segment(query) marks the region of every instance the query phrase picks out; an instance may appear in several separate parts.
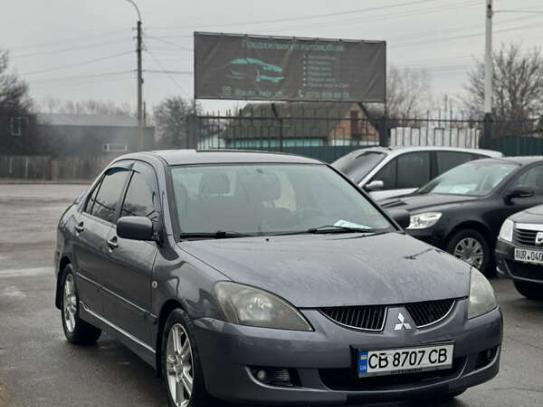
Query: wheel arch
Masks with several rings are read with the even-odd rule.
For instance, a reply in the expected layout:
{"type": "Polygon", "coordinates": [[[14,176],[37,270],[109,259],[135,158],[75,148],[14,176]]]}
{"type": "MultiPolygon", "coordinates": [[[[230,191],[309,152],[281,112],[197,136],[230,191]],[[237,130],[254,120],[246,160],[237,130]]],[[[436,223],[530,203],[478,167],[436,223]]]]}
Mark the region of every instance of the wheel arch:
{"type": "Polygon", "coordinates": [[[67,256],[65,255],[60,258],[57,274],[56,288],[55,297],[55,305],[59,310],[61,306],[61,288],[62,280],[64,275],[64,271],[67,265],[72,264],[72,263],[71,259],[67,256]]]}
{"type": "Polygon", "coordinates": [[[157,376],[158,374],[159,378],[162,374],[162,356],[161,358],[162,350],[162,336],[164,327],[167,319],[171,312],[176,309],[180,309],[185,310],[181,302],[177,299],[170,299],[165,301],[160,310],[157,323],[157,330],[156,339],[155,354],[156,362],[155,360],[157,376]]]}
{"type": "Polygon", "coordinates": [[[468,220],[470,221],[465,221],[455,226],[448,234],[445,240],[446,240],[447,245],[453,236],[459,232],[463,230],[471,229],[476,231],[482,234],[485,239],[491,251],[495,244],[491,238],[491,233],[488,227],[483,223],[479,221],[473,220],[468,220]]]}

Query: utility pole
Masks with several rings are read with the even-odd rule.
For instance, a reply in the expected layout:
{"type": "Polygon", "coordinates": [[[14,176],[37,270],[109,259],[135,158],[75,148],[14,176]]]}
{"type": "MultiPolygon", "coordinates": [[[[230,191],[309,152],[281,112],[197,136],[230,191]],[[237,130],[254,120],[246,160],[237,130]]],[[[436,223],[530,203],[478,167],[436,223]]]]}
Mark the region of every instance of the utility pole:
{"type": "Polygon", "coordinates": [[[486,16],[485,18],[486,22],[485,49],[485,67],[484,90],[484,133],[481,142],[481,147],[487,147],[492,135],[492,123],[493,119],[492,114],[493,79],[493,66],[492,43],[492,27],[494,11],[493,8],[493,0],[486,0],[485,12],[486,16]]]}
{"type": "Polygon", "coordinates": [[[140,17],[137,23],[137,104],[137,108],[139,136],[140,140],[139,141],[140,148],[143,150],[145,148],[144,135],[143,98],[142,90],[143,86],[142,63],[142,22],[140,17]]]}
{"type": "Polygon", "coordinates": [[[144,120],[143,97],[143,91],[142,56],[143,43],[142,38],[142,20],[140,11],[134,0],[125,0],[128,2],[135,8],[138,17],[137,26],[137,44],[136,48],[137,58],[137,111],[139,147],[142,151],[145,147],[144,136],[144,120]]]}

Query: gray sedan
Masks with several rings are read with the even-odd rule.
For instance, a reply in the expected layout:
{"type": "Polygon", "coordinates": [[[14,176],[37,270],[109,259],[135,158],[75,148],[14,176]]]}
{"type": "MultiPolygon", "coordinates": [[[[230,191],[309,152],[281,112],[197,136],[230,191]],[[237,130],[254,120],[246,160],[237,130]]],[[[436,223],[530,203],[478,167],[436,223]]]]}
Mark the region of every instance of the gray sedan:
{"type": "Polygon", "coordinates": [[[410,220],[405,212],[384,213],[368,196],[330,166],[314,160],[287,155],[231,152],[198,152],[186,150],[131,154],[118,158],[96,179],[89,191],[68,208],[60,220],[55,256],[57,277],[56,306],[61,310],[63,330],[70,344],[94,344],[105,329],[155,368],[163,378],[171,406],[205,406],[214,398],[239,403],[249,402],[283,404],[341,403],[425,397],[454,397],[469,387],[488,381],[498,373],[503,321],[490,284],[480,272],[448,254],[406,235],[400,227],[410,220]]]}

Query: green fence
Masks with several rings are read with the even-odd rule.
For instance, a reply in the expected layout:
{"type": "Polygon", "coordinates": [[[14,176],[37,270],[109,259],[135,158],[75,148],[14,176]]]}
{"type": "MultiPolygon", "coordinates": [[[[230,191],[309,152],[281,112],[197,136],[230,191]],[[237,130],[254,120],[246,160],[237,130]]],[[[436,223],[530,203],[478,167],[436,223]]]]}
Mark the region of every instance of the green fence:
{"type": "Polygon", "coordinates": [[[488,146],[489,149],[500,151],[506,156],[524,156],[543,155],[543,138],[516,136],[506,137],[496,138],[489,141],[488,146]]]}

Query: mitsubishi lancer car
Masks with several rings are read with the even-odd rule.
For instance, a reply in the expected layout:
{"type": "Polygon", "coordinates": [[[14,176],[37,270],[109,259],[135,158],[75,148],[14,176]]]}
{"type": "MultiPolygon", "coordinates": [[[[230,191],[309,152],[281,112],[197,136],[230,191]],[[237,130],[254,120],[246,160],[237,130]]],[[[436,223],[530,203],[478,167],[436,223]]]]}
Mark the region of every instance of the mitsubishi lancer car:
{"type": "MultiPolygon", "coordinates": [[[[76,345],[94,344],[106,330],[157,370],[164,382],[170,406],[211,406],[217,398],[231,402],[284,405],[339,404],[417,398],[447,398],[457,396],[470,387],[489,381],[498,373],[502,335],[502,316],[489,281],[474,267],[403,232],[410,216],[403,210],[382,211],[359,187],[328,165],[313,159],[277,154],[180,150],[129,154],[115,159],[101,174],[86,193],[65,211],[59,222],[55,256],[57,284],[55,300],[67,342],[76,345]]],[[[78,357],[72,350],[67,358],[78,357]]],[[[109,358],[107,351],[98,357],[109,358]]]]}

